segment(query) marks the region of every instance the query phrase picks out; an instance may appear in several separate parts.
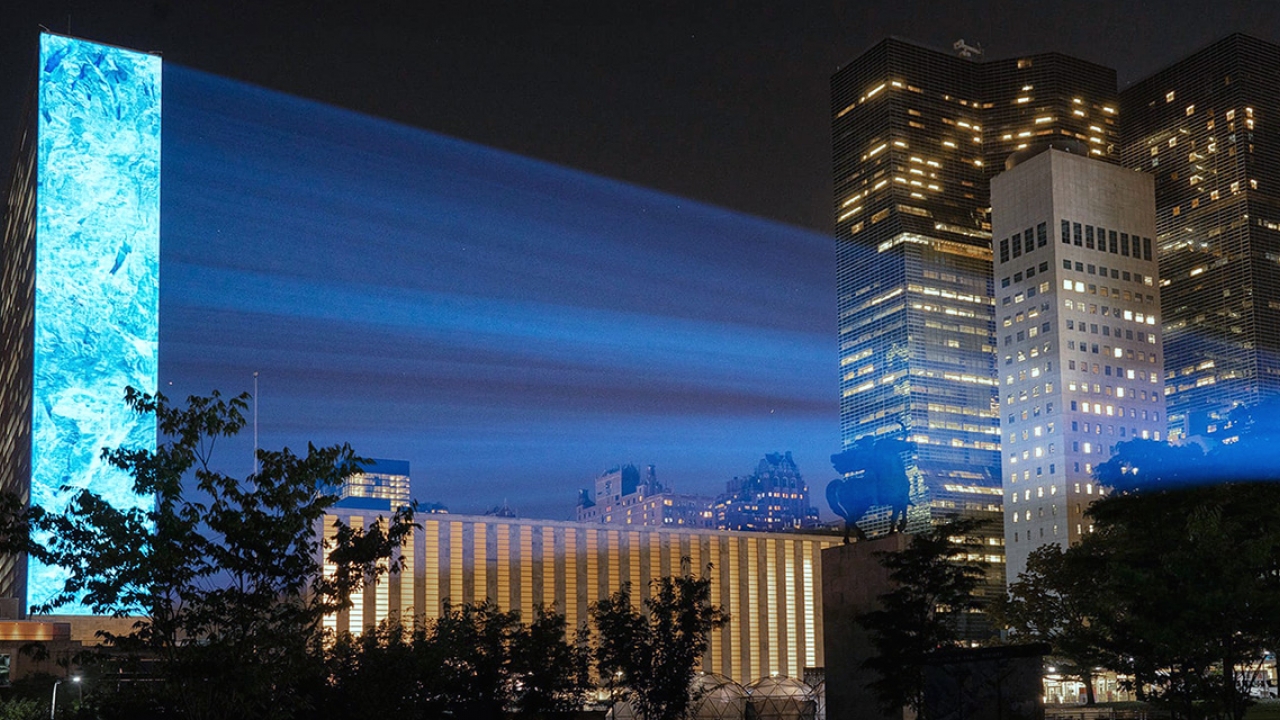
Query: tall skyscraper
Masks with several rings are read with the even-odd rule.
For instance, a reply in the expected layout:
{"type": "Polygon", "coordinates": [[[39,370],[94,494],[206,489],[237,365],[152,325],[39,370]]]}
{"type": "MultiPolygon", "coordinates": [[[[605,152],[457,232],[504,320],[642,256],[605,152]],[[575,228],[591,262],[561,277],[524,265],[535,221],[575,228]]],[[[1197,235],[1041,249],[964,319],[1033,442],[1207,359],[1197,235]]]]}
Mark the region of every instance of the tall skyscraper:
{"type": "Polygon", "coordinates": [[[1104,492],[1093,480],[1093,468],[1108,459],[1117,443],[1136,438],[1162,439],[1165,417],[1160,347],[1159,292],[1154,251],[1154,198],[1151,177],[1088,157],[1086,144],[1070,141],[1025,149],[1009,158],[1007,171],[991,179],[996,283],[1005,545],[1009,581],[1025,569],[1028,553],[1044,544],[1072,545],[1091,529],[1083,511],[1104,492]]]}
{"type": "Polygon", "coordinates": [[[1280,46],[1242,35],[1232,35],[1129,87],[1122,93],[1124,165],[1155,176],[1156,234],[1161,271],[1169,431],[1174,437],[1214,432],[1232,407],[1280,394],[1280,94],[1280,46]]]}
{"type": "MultiPolygon", "coordinates": [[[[0,372],[0,405],[5,423],[0,488],[51,511],[60,512],[76,491],[87,488],[118,508],[140,507],[146,500],[133,494],[131,478],[100,459],[101,448],[155,448],[155,418],[137,416],[122,402],[127,385],[148,393],[157,391],[161,62],[158,57],[56,35],[41,35],[38,81],[11,184],[1,256],[4,369],[0,372]]],[[[20,558],[7,558],[0,565],[0,596],[16,598],[21,606],[43,602],[62,589],[62,571],[20,558]]],[[[70,614],[84,610],[74,606],[59,609],[70,614]]]]}
{"type": "MultiPolygon", "coordinates": [[[[987,62],[953,56],[896,39],[888,38],[839,71],[832,78],[832,104],[842,442],[847,449],[864,436],[902,435],[917,448],[905,462],[913,501],[908,530],[935,516],[959,513],[992,521],[984,537],[998,566],[1001,562],[999,406],[993,300],[989,182],[1009,154],[1045,138],[1080,140],[1093,156],[1109,162],[1117,140],[1115,71],[1063,55],[1049,54],[987,62]]],[[[993,582],[1003,583],[1004,567],[993,567],[993,582]]]]}

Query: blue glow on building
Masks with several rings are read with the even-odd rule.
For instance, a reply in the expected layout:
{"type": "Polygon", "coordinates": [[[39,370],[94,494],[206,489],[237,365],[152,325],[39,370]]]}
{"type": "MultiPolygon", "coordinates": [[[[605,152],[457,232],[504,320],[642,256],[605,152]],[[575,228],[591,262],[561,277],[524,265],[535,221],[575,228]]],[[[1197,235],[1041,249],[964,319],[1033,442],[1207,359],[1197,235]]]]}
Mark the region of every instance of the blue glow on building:
{"type": "MultiPolygon", "coordinates": [[[[119,508],[139,507],[146,501],[132,493],[132,479],[101,460],[102,448],[155,447],[155,419],[137,417],[121,402],[126,385],[154,393],[157,386],[158,355],[161,111],[161,62],[158,57],[46,33],[41,37],[37,166],[36,263],[31,503],[57,512],[79,488],[87,488],[119,508]]],[[[32,562],[28,569],[28,605],[39,604],[61,589],[63,572],[32,562]]],[[[85,613],[85,608],[68,606],[58,612],[85,613]]]]}

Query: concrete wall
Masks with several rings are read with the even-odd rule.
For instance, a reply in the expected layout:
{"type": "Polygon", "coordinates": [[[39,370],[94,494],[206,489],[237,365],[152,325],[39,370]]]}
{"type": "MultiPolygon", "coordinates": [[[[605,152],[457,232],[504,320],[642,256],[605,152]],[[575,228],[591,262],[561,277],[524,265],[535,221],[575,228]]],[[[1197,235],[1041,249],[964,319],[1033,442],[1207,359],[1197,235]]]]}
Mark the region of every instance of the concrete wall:
{"type": "Polygon", "coordinates": [[[876,674],[860,666],[873,654],[867,632],[856,624],[856,617],[879,608],[878,597],[893,587],[887,572],[878,561],[874,553],[902,551],[910,540],[908,536],[898,533],[877,540],[830,547],[822,552],[822,587],[826,704],[827,720],[902,720],[901,716],[882,713],[873,693],[865,686],[876,679],[876,674]]]}

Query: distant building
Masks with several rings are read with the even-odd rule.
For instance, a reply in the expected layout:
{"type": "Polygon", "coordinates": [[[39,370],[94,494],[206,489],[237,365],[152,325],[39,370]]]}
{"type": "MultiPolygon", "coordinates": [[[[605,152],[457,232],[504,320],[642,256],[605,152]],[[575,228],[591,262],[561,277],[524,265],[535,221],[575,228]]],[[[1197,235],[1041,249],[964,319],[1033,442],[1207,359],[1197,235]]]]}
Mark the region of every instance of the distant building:
{"type": "Polygon", "coordinates": [[[1280,46],[1237,33],[1214,43],[1121,92],[1123,161],[1127,167],[1150,174],[1155,180],[1156,226],[1155,237],[1161,272],[1168,423],[1171,438],[1211,434],[1220,428],[1232,408],[1280,396],[1280,206],[1280,46]]]}
{"type": "Polygon", "coordinates": [[[576,517],[579,522],[660,527],[712,528],[711,497],[675,493],[657,481],[654,466],[649,465],[643,474],[634,464],[611,469],[596,479],[594,495],[586,489],[580,490],[576,517]]]}
{"type": "Polygon", "coordinates": [[[362,463],[363,471],[351,475],[343,484],[340,490],[339,507],[395,510],[411,504],[410,462],[399,460],[371,459],[362,463]]]}
{"type": "Polygon", "coordinates": [[[995,255],[1006,574],[1011,581],[1025,570],[1028,553],[1044,544],[1077,544],[1092,528],[1084,510],[1104,492],[1093,480],[1093,470],[1111,456],[1117,443],[1137,438],[1163,440],[1165,398],[1161,358],[1160,292],[1154,246],[1154,198],[1151,177],[1090,157],[1086,144],[1065,140],[1030,148],[1013,155],[991,183],[995,255]]]}
{"type": "Polygon", "coordinates": [[[816,527],[820,524],[818,511],[810,505],[808,489],[789,451],[783,454],[775,453],[766,454],[753,474],[745,477],[736,477],[727,483],[726,492],[715,499],[713,506],[715,527],[722,530],[777,531],[816,527]]]}
{"type": "Polygon", "coordinates": [[[517,518],[519,513],[504,500],[503,504],[491,508],[483,513],[483,516],[489,517],[508,518],[517,518]]]}

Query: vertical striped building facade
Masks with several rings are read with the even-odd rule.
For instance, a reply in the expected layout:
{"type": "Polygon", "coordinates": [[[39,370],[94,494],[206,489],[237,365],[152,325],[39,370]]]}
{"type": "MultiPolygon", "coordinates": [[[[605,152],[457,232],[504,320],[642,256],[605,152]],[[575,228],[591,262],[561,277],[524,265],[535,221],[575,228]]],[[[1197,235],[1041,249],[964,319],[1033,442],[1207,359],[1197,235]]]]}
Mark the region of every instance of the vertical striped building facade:
{"type": "MultiPolygon", "coordinates": [[[[775,673],[800,678],[807,667],[822,667],[821,551],[841,541],[832,536],[606,526],[550,521],[435,514],[418,516],[421,527],[403,549],[404,571],[354,597],[354,608],[325,620],[331,630],[357,632],[390,616],[437,618],[444,604],[492,600],[502,611],[517,610],[526,621],[540,605],[564,614],[568,625],[576,629],[589,621],[589,606],[629,581],[638,600],[651,580],[681,572],[683,558],[712,584],[712,601],[723,606],[731,616],[730,624],[713,634],[702,670],[720,673],[744,683],[775,673]]],[[[330,514],[356,528],[378,520],[377,511],[337,508],[330,514]]]]}

